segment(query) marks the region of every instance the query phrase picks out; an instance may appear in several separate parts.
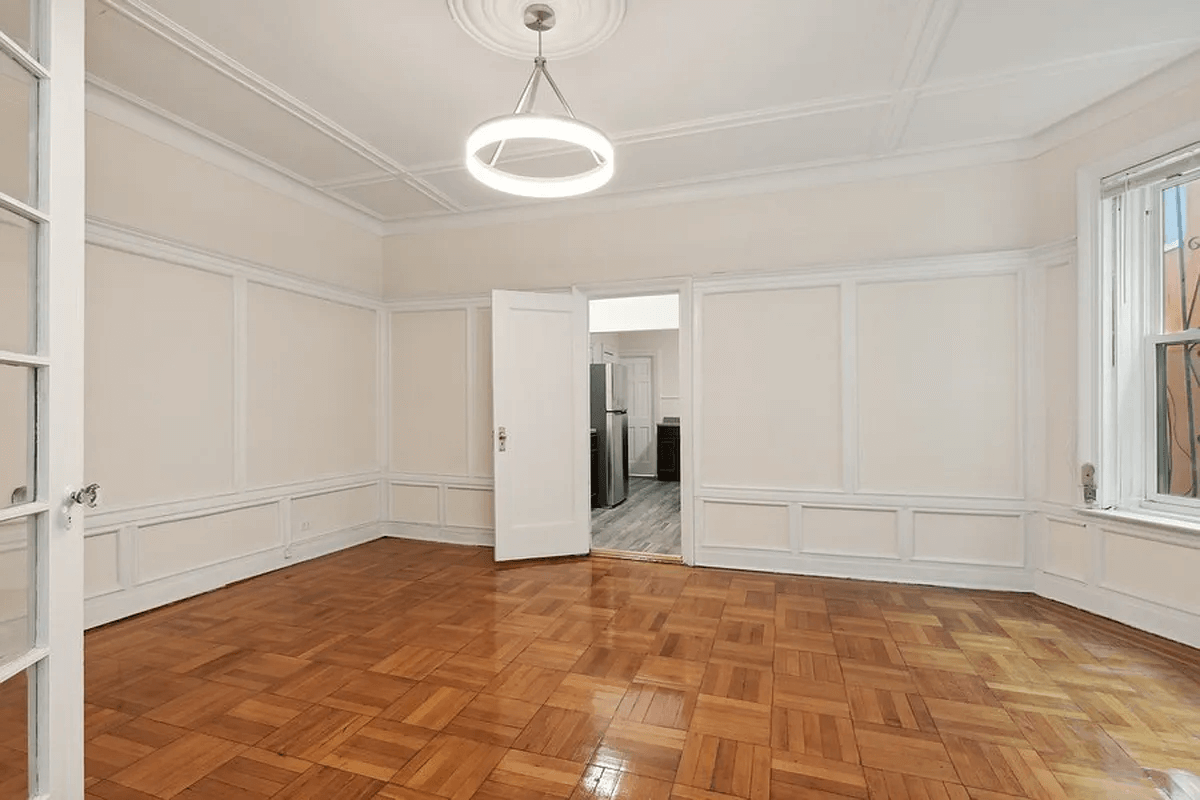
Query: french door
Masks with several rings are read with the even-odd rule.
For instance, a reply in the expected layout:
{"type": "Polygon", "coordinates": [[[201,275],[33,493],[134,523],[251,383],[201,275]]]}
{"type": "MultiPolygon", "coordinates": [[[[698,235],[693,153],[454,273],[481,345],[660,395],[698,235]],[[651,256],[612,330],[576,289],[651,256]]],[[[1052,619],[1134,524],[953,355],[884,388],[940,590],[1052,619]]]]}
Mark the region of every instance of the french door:
{"type": "Polygon", "coordinates": [[[83,468],[84,102],[84,0],[3,0],[0,4],[0,794],[4,796],[78,800],[83,797],[83,514],[77,503],[83,468]]]}

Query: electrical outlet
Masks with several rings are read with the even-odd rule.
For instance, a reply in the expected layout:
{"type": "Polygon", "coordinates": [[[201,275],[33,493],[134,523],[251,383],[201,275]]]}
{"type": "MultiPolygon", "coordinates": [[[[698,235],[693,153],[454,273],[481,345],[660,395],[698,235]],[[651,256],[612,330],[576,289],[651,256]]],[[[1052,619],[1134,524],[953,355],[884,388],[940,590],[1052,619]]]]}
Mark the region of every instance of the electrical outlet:
{"type": "Polygon", "coordinates": [[[1095,470],[1094,464],[1086,463],[1081,466],[1081,481],[1083,490],[1084,502],[1091,505],[1097,501],[1097,488],[1095,470]]]}
{"type": "Polygon", "coordinates": [[[301,523],[301,531],[309,531],[311,527],[311,523],[309,521],[305,521],[301,523]]]}

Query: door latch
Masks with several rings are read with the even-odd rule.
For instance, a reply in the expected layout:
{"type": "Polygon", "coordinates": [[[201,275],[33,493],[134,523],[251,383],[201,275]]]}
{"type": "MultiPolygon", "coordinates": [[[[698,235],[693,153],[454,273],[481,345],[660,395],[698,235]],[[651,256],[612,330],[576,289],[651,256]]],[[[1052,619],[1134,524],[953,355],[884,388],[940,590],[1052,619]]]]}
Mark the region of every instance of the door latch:
{"type": "Polygon", "coordinates": [[[502,426],[498,428],[497,438],[498,440],[498,449],[501,453],[506,451],[507,433],[505,427],[502,426]]]}
{"type": "Polygon", "coordinates": [[[1089,505],[1095,503],[1097,498],[1097,488],[1095,470],[1094,464],[1086,463],[1081,466],[1081,481],[1083,492],[1084,502],[1089,505]]]}

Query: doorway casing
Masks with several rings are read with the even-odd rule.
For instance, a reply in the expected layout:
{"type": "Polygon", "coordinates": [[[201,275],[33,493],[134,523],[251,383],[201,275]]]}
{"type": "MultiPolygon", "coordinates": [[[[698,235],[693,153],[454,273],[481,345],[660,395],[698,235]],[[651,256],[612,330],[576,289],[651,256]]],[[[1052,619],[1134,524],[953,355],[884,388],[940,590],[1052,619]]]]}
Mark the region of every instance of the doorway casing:
{"type": "Polygon", "coordinates": [[[694,320],[691,278],[671,278],[580,284],[573,287],[590,300],[669,294],[679,294],[679,394],[681,482],[680,489],[681,554],[684,564],[694,565],[696,544],[694,536],[694,484],[693,441],[695,422],[693,417],[692,378],[692,363],[694,320]]]}

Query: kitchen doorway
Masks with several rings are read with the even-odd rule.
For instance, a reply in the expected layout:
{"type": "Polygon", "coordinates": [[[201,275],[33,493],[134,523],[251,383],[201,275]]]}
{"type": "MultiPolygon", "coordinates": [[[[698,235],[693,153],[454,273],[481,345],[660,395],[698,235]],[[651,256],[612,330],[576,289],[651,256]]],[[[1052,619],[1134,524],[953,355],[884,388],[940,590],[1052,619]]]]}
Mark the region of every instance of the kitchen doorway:
{"type": "Polygon", "coordinates": [[[597,298],[589,301],[589,364],[592,459],[592,498],[591,529],[593,553],[667,561],[682,561],[681,434],[679,293],[597,298]]]}

